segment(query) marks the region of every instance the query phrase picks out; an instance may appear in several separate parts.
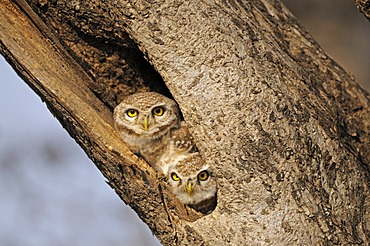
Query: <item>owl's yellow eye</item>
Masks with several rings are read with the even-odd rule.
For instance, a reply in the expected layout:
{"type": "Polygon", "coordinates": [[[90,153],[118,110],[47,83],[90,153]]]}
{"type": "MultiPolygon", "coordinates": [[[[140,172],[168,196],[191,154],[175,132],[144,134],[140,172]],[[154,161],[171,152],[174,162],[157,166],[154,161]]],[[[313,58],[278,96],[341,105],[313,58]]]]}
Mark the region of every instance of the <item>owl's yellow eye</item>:
{"type": "Polygon", "coordinates": [[[155,107],[152,111],[154,115],[158,116],[162,116],[164,113],[165,109],[163,107],[159,106],[157,107],[155,107]]]}
{"type": "Polygon", "coordinates": [[[171,172],[171,179],[175,181],[179,181],[180,179],[177,174],[173,172],[172,174],[171,172]]]}
{"type": "Polygon", "coordinates": [[[130,109],[126,111],[127,116],[131,118],[136,117],[138,113],[138,111],[134,109],[130,109]]]}
{"type": "Polygon", "coordinates": [[[209,173],[205,170],[203,171],[198,174],[198,178],[200,181],[204,181],[208,179],[209,177],[209,173]]]}

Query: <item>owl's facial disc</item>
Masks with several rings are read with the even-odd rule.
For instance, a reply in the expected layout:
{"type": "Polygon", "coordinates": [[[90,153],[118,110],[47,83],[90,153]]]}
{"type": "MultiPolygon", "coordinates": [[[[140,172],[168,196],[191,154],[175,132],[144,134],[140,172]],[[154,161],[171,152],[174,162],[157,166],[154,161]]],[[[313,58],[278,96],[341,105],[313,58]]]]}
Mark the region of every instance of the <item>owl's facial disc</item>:
{"type": "Polygon", "coordinates": [[[146,115],[142,115],[138,120],[138,123],[141,127],[144,132],[145,133],[149,134],[155,127],[156,123],[155,125],[156,122],[153,116],[148,114],[144,114],[146,115]]]}
{"type": "Polygon", "coordinates": [[[148,132],[151,128],[151,126],[154,126],[156,122],[156,119],[162,118],[166,112],[166,110],[164,106],[155,106],[155,107],[151,109],[150,114],[149,112],[142,116],[139,123],[141,124],[142,128],[145,132],[148,132]]]}

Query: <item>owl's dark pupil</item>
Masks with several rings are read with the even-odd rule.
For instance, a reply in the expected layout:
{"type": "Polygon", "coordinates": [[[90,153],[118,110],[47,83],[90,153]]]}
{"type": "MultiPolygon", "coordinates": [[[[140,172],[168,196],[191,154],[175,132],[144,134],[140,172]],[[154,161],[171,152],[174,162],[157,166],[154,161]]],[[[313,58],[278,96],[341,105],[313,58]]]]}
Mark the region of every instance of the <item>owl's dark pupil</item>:
{"type": "Polygon", "coordinates": [[[156,108],[155,111],[156,114],[161,114],[163,109],[161,108],[156,108]]]}

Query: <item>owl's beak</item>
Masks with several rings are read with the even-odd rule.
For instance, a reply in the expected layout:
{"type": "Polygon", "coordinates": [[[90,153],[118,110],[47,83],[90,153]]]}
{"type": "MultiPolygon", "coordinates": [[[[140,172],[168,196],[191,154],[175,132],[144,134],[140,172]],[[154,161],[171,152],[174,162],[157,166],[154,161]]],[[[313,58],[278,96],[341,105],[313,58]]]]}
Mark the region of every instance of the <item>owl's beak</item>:
{"type": "Polygon", "coordinates": [[[149,127],[149,116],[145,116],[143,121],[142,124],[144,130],[147,131],[149,127]]]}
{"type": "Polygon", "coordinates": [[[194,188],[192,184],[193,183],[188,183],[186,187],[187,192],[189,196],[191,196],[193,191],[193,187],[194,188]]]}

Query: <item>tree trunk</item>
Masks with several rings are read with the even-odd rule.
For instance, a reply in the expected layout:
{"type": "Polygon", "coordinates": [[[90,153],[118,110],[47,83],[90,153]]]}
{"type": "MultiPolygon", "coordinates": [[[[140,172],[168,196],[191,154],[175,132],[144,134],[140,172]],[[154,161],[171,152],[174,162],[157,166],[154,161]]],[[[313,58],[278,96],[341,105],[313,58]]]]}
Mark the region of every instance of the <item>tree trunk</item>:
{"type": "Polygon", "coordinates": [[[324,53],[307,32],[302,29],[297,21],[279,1],[256,0],[252,1],[133,1],[44,1],[40,0],[18,1],[1,0],[0,5],[0,51],[25,81],[38,93],[61,123],[95,163],[124,202],[130,205],[164,245],[364,245],[370,244],[370,127],[369,94],[360,88],[346,72],[324,53]],[[173,97],[178,103],[203,156],[215,170],[218,183],[218,205],[212,213],[205,216],[181,204],[172,194],[165,180],[159,178],[151,167],[129,151],[112,127],[112,110],[124,96],[136,92],[154,90],[173,97]]]}

